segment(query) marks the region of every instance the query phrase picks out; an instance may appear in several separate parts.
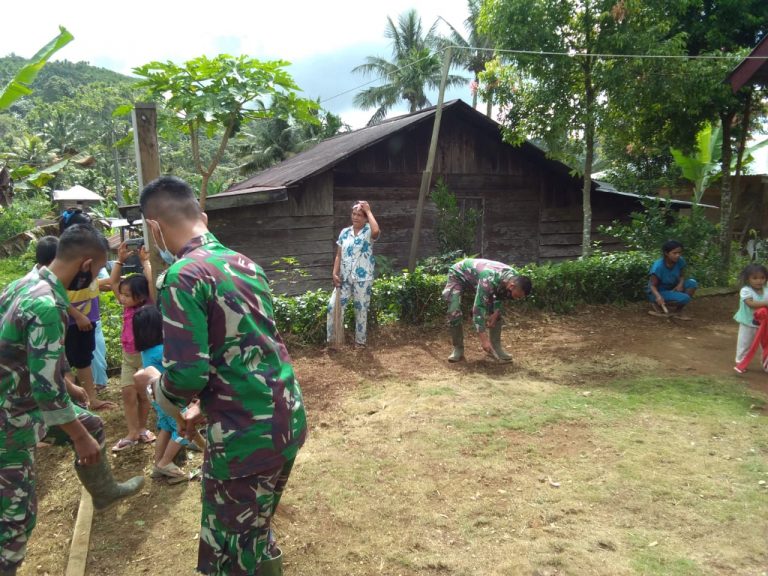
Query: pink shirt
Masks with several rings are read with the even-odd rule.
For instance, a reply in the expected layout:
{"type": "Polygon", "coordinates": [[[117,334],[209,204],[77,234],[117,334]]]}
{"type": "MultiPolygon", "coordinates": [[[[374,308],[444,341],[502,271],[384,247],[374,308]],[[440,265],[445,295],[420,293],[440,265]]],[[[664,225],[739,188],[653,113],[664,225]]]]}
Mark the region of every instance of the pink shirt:
{"type": "Polygon", "coordinates": [[[121,336],[121,340],[123,351],[127,354],[136,354],[135,340],[133,328],[133,318],[136,311],[142,306],[136,306],[132,307],[123,307],[123,324],[121,336]]]}

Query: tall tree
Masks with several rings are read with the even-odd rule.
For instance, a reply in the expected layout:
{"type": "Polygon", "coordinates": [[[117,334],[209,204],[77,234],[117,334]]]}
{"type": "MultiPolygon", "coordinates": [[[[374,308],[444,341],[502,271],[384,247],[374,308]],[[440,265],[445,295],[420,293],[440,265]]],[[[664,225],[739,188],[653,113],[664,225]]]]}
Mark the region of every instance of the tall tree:
{"type": "MultiPolygon", "coordinates": [[[[425,32],[420,18],[415,10],[409,10],[399,16],[397,25],[388,17],[384,35],[392,42],[392,61],[376,56],[366,57],[366,63],[354,68],[353,72],[382,79],[383,84],[366,88],[355,96],[354,103],[364,110],[375,108],[375,112],[368,122],[369,126],[377,123],[384,119],[390,110],[401,102],[406,102],[410,113],[432,105],[426,94],[427,89],[437,90],[440,86],[442,65],[439,53],[440,42],[435,32],[436,22],[425,32]]],[[[447,87],[464,84],[467,79],[457,75],[448,75],[447,87]]]]}
{"type": "Polygon", "coordinates": [[[583,205],[582,255],[590,253],[592,217],[591,206],[591,179],[598,133],[605,107],[603,79],[604,62],[594,57],[579,55],[601,53],[615,27],[615,18],[609,13],[613,0],[564,1],[560,0],[487,0],[481,11],[481,28],[500,49],[536,51],[563,54],[554,56],[514,54],[496,60],[482,76],[486,91],[492,91],[502,111],[505,137],[508,141],[518,144],[531,136],[544,142],[549,154],[578,169],[583,177],[582,201],[583,205]]]}
{"type": "Polygon", "coordinates": [[[231,137],[238,132],[243,124],[252,120],[278,117],[278,113],[287,113],[296,118],[312,121],[311,111],[317,107],[314,101],[297,97],[299,88],[285,68],[289,63],[281,60],[262,61],[244,56],[237,57],[222,54],[210,59],[204,55],[179,65],[172,62],[151,62],[133,70],[144,79],[139,84],[148,89],[150,95],[171,112],[170,120],[178,129],[189,136],[193,161],[202,179],[200,190],[200,206],[204,209],[208,192],[208,184],[223,156],[231,137]],[[218,138],[218,145],[213,153],[205,159],[201,153],[200,141],[206,136],[218,138]]]}
{"type": "MultiPolygon", "coordinates": [[[[687,52],[692,55],[723,54],[737,54],[746,52],[768,33],[768,3],[763,0],[699,0],[697,4],[690,6],[680,24],[688,33],[687,52]]],[[[755,94],[754,87],[746,87],[736,95],[732,94],[726,85],[721,84],[712,95],[722,127],[722,142],[720,187],[721,191],[720,213],[722,270],[727,274],[730,266],[733,219],[733,199],[738,193],[738,186],[751,118],[755,110],[759,108],[760,94],[755,94]],[[735,150],[736,156],[736,178],[732,178],[731,168],[735,150]]],[[[725,70],[719,70],[723,77],[732,66],[731,62],[725,70]]]]}
{"type": "Polygon", "coordinates": [[[304,122],[290,121],[283,116],[249,123],[239,134],[235,146],[235,155],[241,162],[237,169],[241,176],[247,176],[271,166],[298,153],[310,148],[324,139],[332,137],[345,129],[349,130],[340,117],[328,111],[319,108],[312,114],[317,119],[312,122],[304,122]]]}
{"type": "Polygon", "coordinates": [[[733,95],[723,80],[742,55],[768,33],[768,4],[762,0],[672,0],[654,6],[655,2],[633,2],[621,0],[616,5],[624,15],[622,25],[626,45],[631,46],[634,53],[652,55],[675,55],[687,58],[668,59],[630,58],[610,72],[625,81],[615,83],[623,88],[613,91],[607,124],[610,129],[603,132],[603,144],[614,161],[614,172],[627,172],[627,168],[644,177],[643,167],[651,167],[656,178],[655,184],[671,184],[679,174],[668,152],[670,147],[678,149],[678,155],[694,156],[697,145],[696,136],[706,124],[721,125],[722,131],[719,173],[722,271],[728,273],[732,232],[732,196],[736,196],[749,133],[757,123],[749,118],[760,109],[761,95],[750,96],[746,88],[742,94],[733,95]],[[732,185],[731,172],[735,168],[736,177],[732,185]],[[743,159],[734,163],[731,158],[743,159]]]}
{"type": "MultiPolygon", "coordinates": [[[[490,37],[480,30],[479,23],[481,0],[468,0],[469,15],[463,24],[466,31],[466,37],[451,24],[443,19],[449,27],[451,31],[447,38],[441,40],[441,44],[451,45],[457,47],[453,52],[454,62],[471,73],[473,78],[472,91],[472,104],[473,108],[477,107],[479,75],[485,68],[487,62],[493,60],[493,43],[490,37]]],[[[492,99],[487,94],[486,113],[490,118],[492,106],[492,99]]]]}

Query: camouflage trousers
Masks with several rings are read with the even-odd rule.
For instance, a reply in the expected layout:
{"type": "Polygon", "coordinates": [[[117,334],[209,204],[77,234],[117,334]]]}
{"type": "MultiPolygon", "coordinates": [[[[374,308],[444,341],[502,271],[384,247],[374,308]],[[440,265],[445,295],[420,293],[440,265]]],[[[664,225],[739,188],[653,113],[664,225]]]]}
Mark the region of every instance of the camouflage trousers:
{"type": "Polygon", "coordinates": [[[197,569],[201,574],[223,576],[257,576],[262,561],[271,558],[270,526],[272,518],[288,480],[294,461],[290,460],[280,468],[263,474],[228,480],[214,479],[204,470],[202,485],[202,515],[197,569]]]}
{"type": "MultiPolygon", "coordinates": [[[[461,276],[455,274],[451,269],[448,274],[448,279],[446,285],[443,290],[441,296],[443,300],[447,305],[447,321],[449,325],[456,326],[461,325],[463,316],[461,308],[462,300],[462,296],[465,289],[461,276]]],[[[489,314],[501,308],[501,302],[494,302],[493,310],[489,310],[489,314]]]]}
{"type": "MultiPolygon", "coordinates": [[[[21,564],[25,557],[27,542],[36,522],[37,505],[34,472],[35,448],[15,450],[0,450],[0,571],[12,572],[21,564]]],[[[106,439],[101,418],[75,405],[75,411],[78,419],[102,447],[106,439]]],[[[51,427],[46,436],[45,440],[55,444],[69,444],[69,437],[59,427],[51,427]]]]}

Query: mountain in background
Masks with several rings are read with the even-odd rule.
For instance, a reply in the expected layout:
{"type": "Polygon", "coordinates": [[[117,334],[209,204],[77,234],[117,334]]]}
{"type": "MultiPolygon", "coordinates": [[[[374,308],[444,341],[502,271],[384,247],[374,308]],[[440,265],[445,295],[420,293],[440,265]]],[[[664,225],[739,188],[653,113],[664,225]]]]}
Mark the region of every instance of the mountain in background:
{"type": "MultiPolygon", "coordinates": [[[[83,61],[77,63],[64,60],[62,61],[51,61],[46,64],[39,73],[32,86],[34,96],[45,102],[55,102],[75,95],[77,88],[86,84],[101,83],[109,85],[130,85],[138,80],[107,69],[93,66],[83,61]]],[[[28,60],[12,54],[0,58],[0,86],[4,86],[28,60]]]]}

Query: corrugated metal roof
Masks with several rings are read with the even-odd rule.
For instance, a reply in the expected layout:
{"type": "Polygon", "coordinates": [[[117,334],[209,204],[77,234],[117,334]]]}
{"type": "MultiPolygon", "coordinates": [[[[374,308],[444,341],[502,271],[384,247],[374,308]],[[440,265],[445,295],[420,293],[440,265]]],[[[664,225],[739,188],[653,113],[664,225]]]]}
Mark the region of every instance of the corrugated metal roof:
{"type": "MultiPolygon", "coordinates": [[[[656,200],[667,203],[686,206],[694,206],[693,202],[657,196],[642,195],[634,193],[620,191],[607,182],[603,181],[593,180],[596,185],[595,191],[625,196],[640,199],[656,200]]],[[[719,207],[714,205],[700,203],[697,205],[707,208],[719,209],[719,207]]]]}

